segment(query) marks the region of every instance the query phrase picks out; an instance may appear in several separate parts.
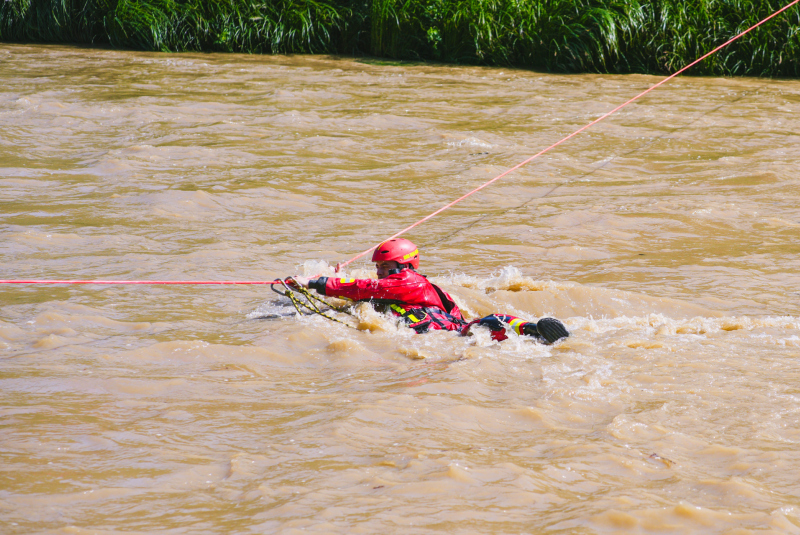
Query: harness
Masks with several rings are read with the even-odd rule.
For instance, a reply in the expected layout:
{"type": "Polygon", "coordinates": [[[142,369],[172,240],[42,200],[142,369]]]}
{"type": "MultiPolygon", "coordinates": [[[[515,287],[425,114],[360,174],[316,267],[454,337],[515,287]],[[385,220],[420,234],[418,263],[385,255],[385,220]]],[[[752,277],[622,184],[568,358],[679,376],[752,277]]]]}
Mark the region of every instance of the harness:
{"type": "Polygon", "coordinates": [[[390,304],[389,308],[404,319],[408,325],[419,334],[427,332],[431,327],[432,323],[436,325],[439,330],[459,330],[464,323],[451,315],[435,307],[421,307],[408,310],[397,304],[390,304]]]}

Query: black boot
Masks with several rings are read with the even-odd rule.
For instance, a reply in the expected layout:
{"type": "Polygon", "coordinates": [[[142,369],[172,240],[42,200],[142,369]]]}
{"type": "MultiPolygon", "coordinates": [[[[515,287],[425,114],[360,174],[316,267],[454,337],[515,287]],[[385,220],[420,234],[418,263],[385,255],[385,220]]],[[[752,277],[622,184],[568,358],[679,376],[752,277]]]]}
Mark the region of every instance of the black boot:
{"type": "Polygon", "coordinates": [[[536,324],[529,322],[523,327],[523,334],[531,336],[537,336],[543,338],[549,343],[553,343],[561,339],[571,335],[562,322],[554,318],[542,318],[536,324]]]}

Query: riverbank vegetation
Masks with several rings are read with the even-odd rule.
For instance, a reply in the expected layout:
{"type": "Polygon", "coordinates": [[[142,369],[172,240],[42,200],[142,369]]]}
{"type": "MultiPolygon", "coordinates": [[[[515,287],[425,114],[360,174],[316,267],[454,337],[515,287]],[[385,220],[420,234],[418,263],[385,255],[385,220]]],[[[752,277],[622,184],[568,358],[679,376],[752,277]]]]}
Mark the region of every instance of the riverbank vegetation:
{"type": "MultiPolygon", "coordinates": [[[[108,44],[117,48],[168,51],[219,51],[257,53],[320,53],[370,56],[402,60],[425,60],[466,64],[509,65],[559,72],[671,73],[785,5],[787,0],[320,0],[7,0],[0,2],[0,41],[108,44]]],[[[692,69],[694,74],[771,76],[800,76],[800,9],[796,6],[692,69]]]]}

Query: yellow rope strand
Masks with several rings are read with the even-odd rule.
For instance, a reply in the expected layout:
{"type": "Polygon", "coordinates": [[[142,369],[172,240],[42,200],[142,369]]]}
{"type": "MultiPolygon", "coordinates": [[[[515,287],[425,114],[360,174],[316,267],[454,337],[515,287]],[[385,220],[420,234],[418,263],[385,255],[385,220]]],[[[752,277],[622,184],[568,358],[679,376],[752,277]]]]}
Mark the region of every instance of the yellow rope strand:
{"type": "MultiPolygon", "coordinates": [[[[316,305],[314,301],[320,302],[331,309],[355,317],[353,313],[347,310],[343,307],[337,307],[314,295],[304,288],[298,285],[294,288],[289,287],[284,280],[281,283],[287,291],[283,295],[289,298],[299,315],[305,315],[302,309],[306,309],[313,313],[335,322],[339,323],[353,329],[358,328],[327,314],[316,305]],[[307,301],[302,301],[295,296],[295,292],[304,296],[307,301]]],[[[286,280],[293,280],[291,277],[286,280]]]]}

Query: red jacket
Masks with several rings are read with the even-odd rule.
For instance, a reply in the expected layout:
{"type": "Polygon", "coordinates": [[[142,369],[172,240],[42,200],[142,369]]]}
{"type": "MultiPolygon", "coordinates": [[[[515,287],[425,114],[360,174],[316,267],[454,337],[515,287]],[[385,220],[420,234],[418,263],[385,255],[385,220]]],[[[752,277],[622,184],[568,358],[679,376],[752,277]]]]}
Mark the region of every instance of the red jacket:
{"type": "Polygon", "coordinates": [[[372,301],[388,304],[393,313],[404,318],[418,332],[424,332],[430,329],[459,330],[465,322],[457,306],[448,294],[428,281],[427,278],[411,269],[405,269],[400,272],[379,280],[370,279],[322,278],[310,282],[309,286],[324,295],[349,299],[355,301],[372,301]]]}

